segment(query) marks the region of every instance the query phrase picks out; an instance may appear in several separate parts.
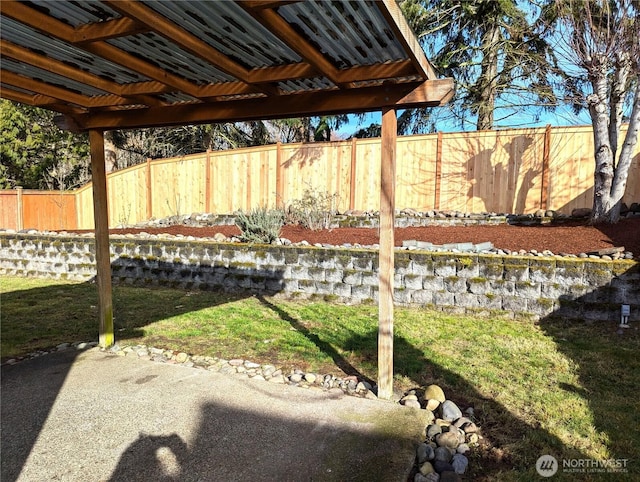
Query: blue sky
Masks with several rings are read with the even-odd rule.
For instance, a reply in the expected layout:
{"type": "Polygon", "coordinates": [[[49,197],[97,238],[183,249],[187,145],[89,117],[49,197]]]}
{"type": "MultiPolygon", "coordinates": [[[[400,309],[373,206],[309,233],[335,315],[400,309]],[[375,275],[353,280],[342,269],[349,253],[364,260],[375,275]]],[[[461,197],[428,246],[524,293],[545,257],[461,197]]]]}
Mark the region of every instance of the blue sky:
{"type": "MultiPolygon", "coordinates": [[[[557,106],[557,111],[550,113],[540,113],[538,121],[535,117],[535,112],[522,108],[516,110],[508,117],[496,122],[495,129],[517,128],[525,128],[542,127],[550,124],[554,126],[585,125],[590,125],[591,121],[587,111],[585,110],[579,115],[575,115],[568,106],[557,106]]],[[[360,121],[357,116],[351,114],[349,123],[341,127],[337,132],[340,137],[345,138],[349,137],[359,129],[367,127],[372,123],[377,124],[381,124],[381,111],[366,114],[364,121],[360,121]]],[[[443,132],[457,132],[462,130],[458,124],[448,121],[437,124],[437,130],[443,132]]],[[[471,118],[471,122],[466,130],[475,130],[475,120],[471,118]]]]}

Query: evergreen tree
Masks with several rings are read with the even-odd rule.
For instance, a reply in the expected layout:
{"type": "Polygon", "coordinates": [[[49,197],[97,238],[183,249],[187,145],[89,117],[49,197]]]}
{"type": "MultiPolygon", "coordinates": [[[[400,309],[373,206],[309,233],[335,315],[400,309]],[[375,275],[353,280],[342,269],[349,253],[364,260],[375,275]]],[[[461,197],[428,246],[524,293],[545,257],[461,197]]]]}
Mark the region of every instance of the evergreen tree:
{"type": "MultiPolygon", "coordinates": [[[[491,129],[495,124],[497,110],[505,117],[525,108],[530,112],[554,108],[556,101],[553,84],[556,63],[553,53],[533,17],[537,10],[531,2],[525,7],[515,0],[402,0],[401,7],[410,24],[414,30],[434,67],[440,74],[455,79],[457,93],[448,110],[464,130],[474,121],[477,130],[491,129]]],[[[399,120],[399,124],[405,123],[405,132],[418,132],[436,129],[429,110],[415,110],[406,113],[399,120]]]]}

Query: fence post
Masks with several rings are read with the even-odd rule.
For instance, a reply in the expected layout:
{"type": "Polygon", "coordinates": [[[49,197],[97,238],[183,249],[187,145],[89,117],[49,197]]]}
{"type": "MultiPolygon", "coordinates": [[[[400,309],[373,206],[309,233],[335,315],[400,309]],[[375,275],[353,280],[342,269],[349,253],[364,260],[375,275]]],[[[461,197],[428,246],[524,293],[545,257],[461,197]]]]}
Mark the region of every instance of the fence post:
{"type": "Polygon", "coordinates": [[[434,205],[434,209],[439,211],[440,207],[441,187],[441,182],[442,154],[442,150],[443,136],[442,132],[438,132],[437,135],[436,158],[435,167],[435,182],[434,205]]]}
{"type": "Polygon", "coordinates": [[[153,215],[153,207],[152,190],[151,167],[151,160],[149,157],[146,162],[146,202],[147,220],[151,219],[153,215]]]}
{"type": "Polygon", "coordinates": [[[356,182],[356,149],[357,139],[352,137],[351,154],[350,177],[350,185],[349,210],[355,210],[355,192],[357,183],[356,182]]]}
{"type": "Polygon", "coordinates": [[[548,204],[549,173],[550,151],[551,126],[549,123],[545,129],[543,150],[542,169],[541,196],[540,201],[540,209],[546,210],[549,209],[548,204]]]}
{"type": "Polygon", "coordinates": [[[206,212],[211,213],[211,150],[207,148],[206,155],[205,180],[206,185],[205,186],[205,208],[206,212]]]}
{"type": "Polygon", "coordinates": [[[17,198],[16,221],[16,225],[17,231],[24,229],[24,223],[23,200],[23,188],[20,186],[16,186],[17,198]]]}
{"type": "Polygon", "coordinates": [[[282,156],[281,143],[279,140],[276,145],[276,206],[283,208],[284,206],[284,196],[283,175],[282,156]]]}

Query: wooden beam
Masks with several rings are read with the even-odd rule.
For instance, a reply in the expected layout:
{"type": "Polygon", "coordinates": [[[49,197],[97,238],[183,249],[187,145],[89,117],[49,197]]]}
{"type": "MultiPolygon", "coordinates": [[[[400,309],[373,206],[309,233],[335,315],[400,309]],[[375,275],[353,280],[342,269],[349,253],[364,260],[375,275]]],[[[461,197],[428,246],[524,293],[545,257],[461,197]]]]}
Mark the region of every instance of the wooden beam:
{"type": "Polygon", "coordinates": [[[432,67],[428,61],[414,33],[408,24],[396,0],[382,0],[382,3],[376,2],[382,13],[388,21],[396,36],[400,41],[406,51],[410,52],[411,59],[419,74],[426,80],[435,80],[437,77],[432,67]]]}
{"type": "Polygon", "coordinates": [[[100,22],[85,24],[75,28],[73,39],[74,44],[108,40],[110,39],[143,33],[150,31],[149,27],[130,18],[124,17],[116,19],[100,22]]]}
{"type": "Polygon", "coordinates": [[[378,338],[378,398],[389,399],[393,396],[393,346],[394,316],[393,293],[394,269],[394,224],[397,121],[395,108],[386,108],[382,114],[380,216],[379,278],[379,315],[378,338]]]}
{"type": "Polygon", "coordinates": [[[112,288],[109,243],[108,222],[107,188],[105,166],[104,139],[104,132],[92,129],[89,133],[93,191],[95,234],[96,260],[99,318],[99,343],[102,348],[109,348],[114,342],[112,288]]]}
{"type": "Polygon", "coordinates": [[[391,84],[380,87],[370,87],[343,91],[335,90],[285,95],[275,98],[238,100],[216,103],[209,103],[102,112],[97,112],[76,117],[75,122],[86,129],[99,128],[107,129],[120,128],[154,127],[159,126],[285,118],[316,115],[327,115],[348,112],[352,113],[367,112],[389,106],[403,108],[437,106],[442,104],[443,100],[452,94],[453,84],[451,78],[420,83],[391,84]]]}

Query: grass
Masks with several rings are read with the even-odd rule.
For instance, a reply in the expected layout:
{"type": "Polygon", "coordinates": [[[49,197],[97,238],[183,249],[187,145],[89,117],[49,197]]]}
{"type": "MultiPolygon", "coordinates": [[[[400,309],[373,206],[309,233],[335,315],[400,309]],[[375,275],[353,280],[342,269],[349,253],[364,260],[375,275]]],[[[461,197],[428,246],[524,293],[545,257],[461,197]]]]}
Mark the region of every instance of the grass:
{"type": "MultiPolygon", "coordinates": [[[[398,391],[439,383],[447,395],[463,408],[473,406],[485,439],[479,448],[473,451],[470,476],[474,480],[539,480],[534,468],[538,456],[549,453],[560,459],[627,459],[628,474],[611,474],[612,480],[637,480],[640,457],[640,403],[637,396],[640,380],[640,336],[635,328],[616,336],[614,324],[589,325],[547,320],[536,323],[510,320],[498,315],[488,318],[453,316],[424,310],[396,308],[395,321],[395,386],[398,391]]],[[[347,306],[322,302],[299,302],[253,296],[245,297],[217,293],[116,286],[114,292],[116,339],[120,344],[142,344],[225,358],[239,357],[284,368],[298,368],[319,373],[353,374],[376,380],[377,307],[370,305],[347,306]]],[[[46,280],[4,277],[0,284],[1,343],[3,359],[65,342],[97,340],[97,297],[95,285],[46,280]]],[[[556,474],[555,480],[601,480],[602,474],[556,474]]]]}

